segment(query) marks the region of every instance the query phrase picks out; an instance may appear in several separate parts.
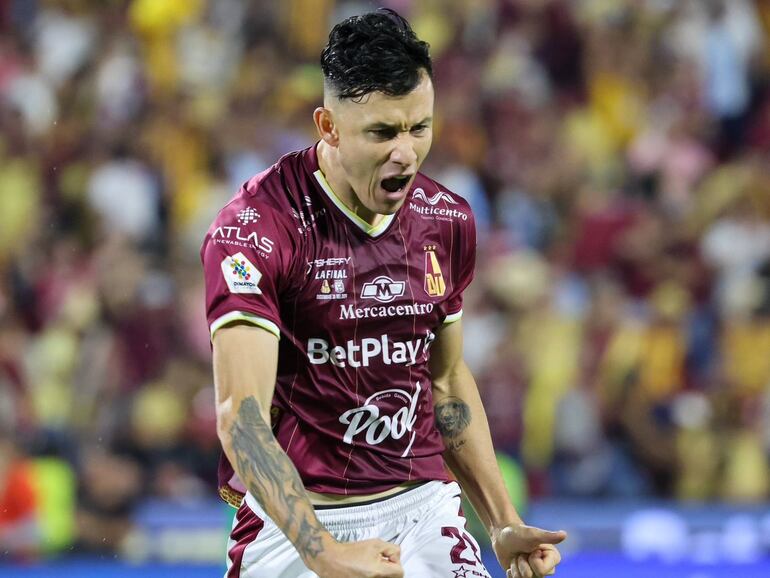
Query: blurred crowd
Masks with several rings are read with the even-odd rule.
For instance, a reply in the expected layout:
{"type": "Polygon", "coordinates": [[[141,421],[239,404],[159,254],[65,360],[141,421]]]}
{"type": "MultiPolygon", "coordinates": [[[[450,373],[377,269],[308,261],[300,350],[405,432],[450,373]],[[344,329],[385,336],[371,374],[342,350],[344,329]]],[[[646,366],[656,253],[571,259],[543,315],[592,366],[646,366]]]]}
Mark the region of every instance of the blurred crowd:
{"type": "MultiPolygon", "coordinates": [[[[476,278],[465,304],[466,355],[482,390],[497,446],[523,464],[532,496],[641,497],[759,502],[770,498],[770,0],[382,0],[406,16],[432,48],[437,92],[437,127],[425,172],[469,199],[477,216],[480,243],[476,278]]],[[[0,550],[24,556],[62,547],[91,552],[119,552],[131,541],[132,511],[149,496],[182,502],[213,496],[218,447],[198,245],[216,212],[247,178],[272,164],[282,154],[315,142],[311,113],[323,96],[318,56],[333,22],[376,6],[361,0],[0,0],[0,550]]]]}

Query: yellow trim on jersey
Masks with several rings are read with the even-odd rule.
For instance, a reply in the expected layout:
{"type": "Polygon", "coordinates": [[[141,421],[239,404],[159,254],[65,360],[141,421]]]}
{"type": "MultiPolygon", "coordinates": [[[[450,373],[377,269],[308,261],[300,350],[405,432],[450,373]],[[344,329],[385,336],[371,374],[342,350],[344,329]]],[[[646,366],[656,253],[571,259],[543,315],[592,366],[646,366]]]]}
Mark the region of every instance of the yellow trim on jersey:
{"type": "Polygon", "coordinates": [[[324,191],[330,199],[353,223],[370,236],[376,237],[382,234],[395,217],[395,215],[385,215],[383,219],[376,225],[371,225],[349,209],[339,198],[334,192],[320,169],[314,172],[314,175],[324,191]]]}
{"type": "Polygon", "coordinates": [[[227,486],[219,487],[219,494],[220,498],[233,508],[237,509],[241,506],[244,496],[244,495],[234,490],[227,486]]]}
{"type": "Polygon", "coordinates": [[[447,315],[444,320],[443,324],[449,324],[453,323],[457,321],[461,318],[463,314],[462,310],[459,311],[453,314],[447,315]]]}
{"type": "Polygon", "coordinates": [[[239,311],[233,311],[220,317],[213,322],[210,327],[210,333],[212,338],[216,331],[220,329],[227,324],[236,321],[244,321],[262,328],[273,334],[280,339],[280,331],[277,325],[271,321],[262,317],[256,315],[252,313],[239,311]]]}

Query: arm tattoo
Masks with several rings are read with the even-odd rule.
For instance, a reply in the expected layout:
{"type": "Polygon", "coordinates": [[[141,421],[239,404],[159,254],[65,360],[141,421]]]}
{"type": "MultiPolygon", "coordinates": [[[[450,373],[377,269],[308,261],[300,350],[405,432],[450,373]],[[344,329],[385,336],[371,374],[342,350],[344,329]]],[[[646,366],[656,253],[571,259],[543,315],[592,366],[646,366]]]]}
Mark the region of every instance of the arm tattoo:
{"type": "Polygon", "coordinates": [[[322,536],[325,531],[316,516],[308,499],[296,469],[273,435],[270,427],[262,417],[257,400],[252,396],[243,400],[239,408],[237,418],[230,430],[232,449],[235,456],[235,467],[239,476],[270,516],[274,519],[304,558],[314,558],[323,551],[322,536]]]}
{"type": "Polygon", "coordinates": [[[460,449],[464,445],[466,440],[462,436],[471,421],[471,413],[470,408],[464,401],[459,398],[450,396],[436,404],[434,409],[436,426],[443,437],[448,449],[455,451],[460,449]]]}

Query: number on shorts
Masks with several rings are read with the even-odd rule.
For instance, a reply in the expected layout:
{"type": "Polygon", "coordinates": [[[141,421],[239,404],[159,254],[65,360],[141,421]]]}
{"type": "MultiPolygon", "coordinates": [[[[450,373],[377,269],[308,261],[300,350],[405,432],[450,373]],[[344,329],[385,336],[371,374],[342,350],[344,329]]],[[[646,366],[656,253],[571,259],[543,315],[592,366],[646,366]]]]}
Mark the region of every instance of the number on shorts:
{"type": "Polygon", "coordinates": [[[478,549],[472,538],[465,532],[455,527],[442,527],[441,532],[442,536],[453,538],[457,541],[450,553],[450,559],[453,564],[467,564],[472,566],[477,564],[481,565],[481,560],[479,557],[478,549]],[[461,554],[468,548],[470,548],[475,558],[475,561],[464,558],[461,554]]]}

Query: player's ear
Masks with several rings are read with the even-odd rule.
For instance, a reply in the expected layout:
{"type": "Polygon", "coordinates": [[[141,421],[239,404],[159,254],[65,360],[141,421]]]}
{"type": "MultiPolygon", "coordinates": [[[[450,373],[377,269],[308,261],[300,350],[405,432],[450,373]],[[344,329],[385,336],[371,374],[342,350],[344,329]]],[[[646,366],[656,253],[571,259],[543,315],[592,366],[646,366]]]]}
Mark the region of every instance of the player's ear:
{"type": "Polygon", "coordinates": [[[337,147],[339,140],[338,131],[333,118],[331,110],[323,107],[319,107],[314,110],[313,117],[318,132],[321,139],[331,146],[337,147]]]}

